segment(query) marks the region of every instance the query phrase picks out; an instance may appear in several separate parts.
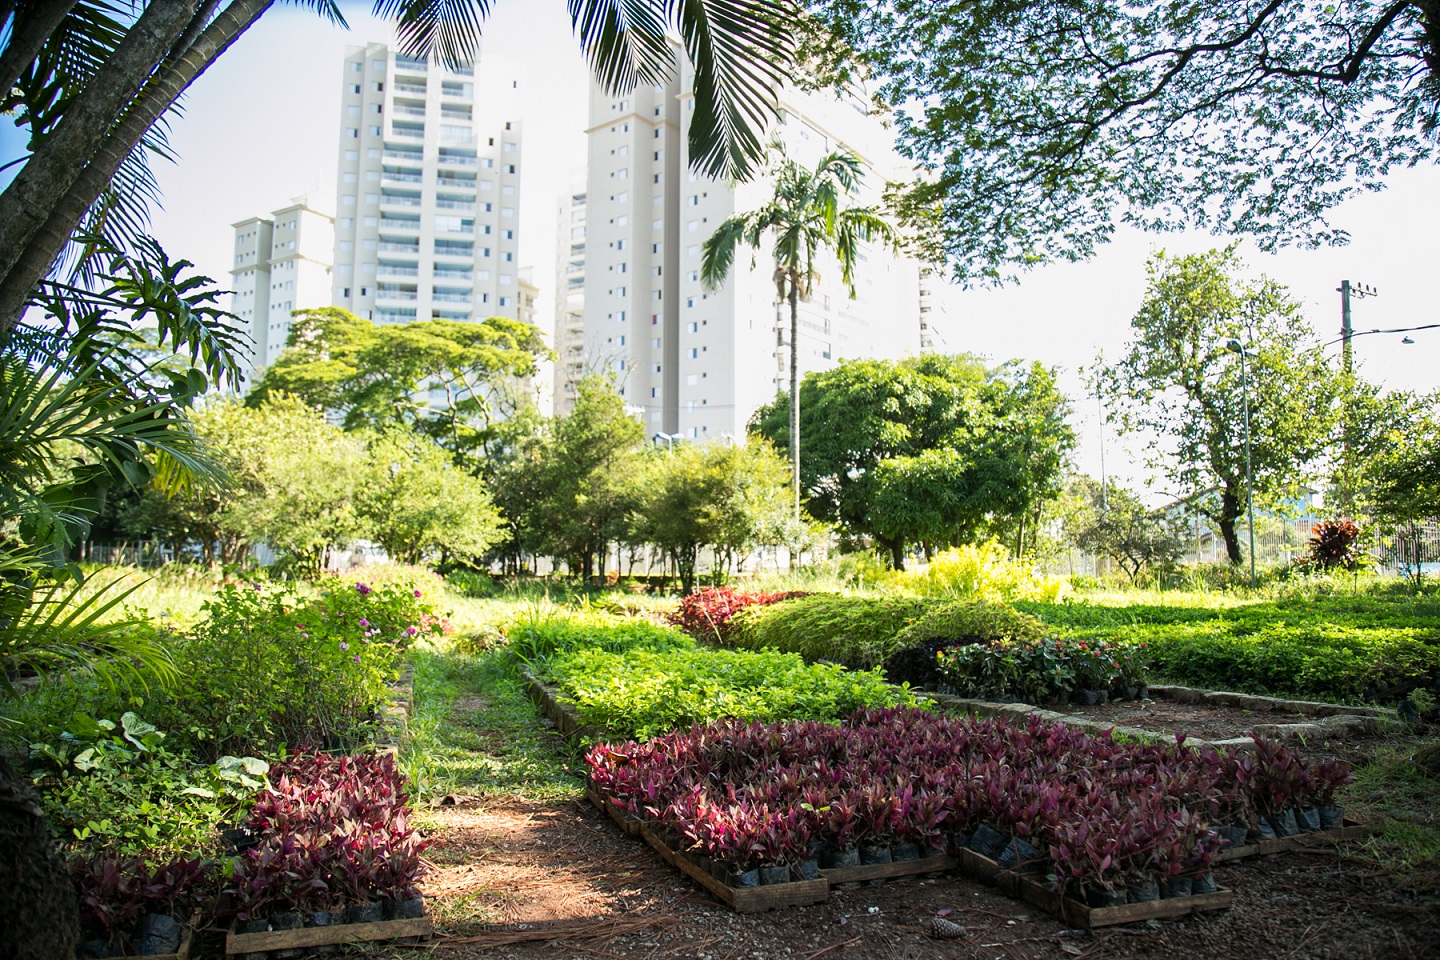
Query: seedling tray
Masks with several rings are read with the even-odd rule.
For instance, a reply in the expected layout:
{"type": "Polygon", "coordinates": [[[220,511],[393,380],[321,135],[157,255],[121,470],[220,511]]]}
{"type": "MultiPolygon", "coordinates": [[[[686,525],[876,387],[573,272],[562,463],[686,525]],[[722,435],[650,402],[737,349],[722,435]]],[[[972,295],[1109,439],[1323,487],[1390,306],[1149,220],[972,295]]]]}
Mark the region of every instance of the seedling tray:
{"type": "Polygon", "coordinates": [[[364,923],[341,924],[242,934],[236,933],[233,922],[226,936],[225,955],[261,953],[278,950],[299,949],[318,946],[391,940],[410,937],[430,937],[433,933],[433,920],[427,915],[419,918],[398,919],[364,923]]]}
{"type": "Polygon", "coordinates": [[[1270,855],[1298,849],[1311,848],[1336,841],[1368,837],[1372,831],[1370,827],[1345,817],[1341,826],[1324,830],[1299,833],[1289,837],[1264,840],[1220,850],[1212,855],[1212,861],[1218,862],[1239,860],[1257,856],[1270,855]]]}
{"type": "Polygon", "coordinates": [[[1055,887],[1014,871],[1003,869],[994,861],[965,848],[962,852],[962,872],[973,879],[990,884],[1008,896],[1021,900],[1074,927],[1092,929],[1157,919],[1171,918],[1225,909],[1231,907],[1233,892],[1227,889],[1218,889],[1215,893],[1099,908],[1091,907],[1080,901],[1064,895],[1055,887]]]}
{"type": "Polygon", "coordinates": [[[826,901],[833,885],[897,878],[957,869],[961,863],[960,857],[936,856],[889,863],[848,867],[821,868],[820,879],[754,887],[732,887],[716,879],[700,864],[683,852],[672,849],[647,825],[638,820],[628,819],[613,805],[590,790],[586,796],[597,808],[606,813],[628,834],[639,836],[671,864],[699,883],[727,906],[739,913],[759,912],[777,907],[814,904],[826,901]]]}

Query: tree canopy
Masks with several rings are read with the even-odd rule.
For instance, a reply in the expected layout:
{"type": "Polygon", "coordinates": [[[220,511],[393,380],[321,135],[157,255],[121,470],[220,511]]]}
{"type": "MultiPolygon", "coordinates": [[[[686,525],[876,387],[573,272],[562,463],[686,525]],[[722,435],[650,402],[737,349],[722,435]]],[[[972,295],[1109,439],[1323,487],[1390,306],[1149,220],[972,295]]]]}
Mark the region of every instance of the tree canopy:
{"type": "Polygon", "coordinates": [[[809,7],[827,31],[815,46],[828,78],[863,71],[880,83],[880,98],[897,107],[900,144],[929,174],[902,194],[901,207],[912,224],[927,229],[932,260],[948,257],[959,279],[1000,280],[1040,262],[1086,258],[1124,222],[1152,230],[1191,227],[1251,236],[1266,250],[1291,241],[1313,246],[1346,238],[1326,221],[1327,211],[1361,190],[1378,189],[1389,171],[1433,160],[1440,130],[1440,13],[1432,0],[1254,0],[1222,4],[1204,0],[1064,0],[811,0],[809,7]]]}
{"type": "MultiPolygon", "coordinates": [[[[1035,511],[1058,487],[1074,435],[1065,421],[1067,406],[1049,371],[1037,364],[1029,367],[1007,364],[992,370],[970,357],[927,356],[898,362],[870,360],[847,361],[830,371],[807,375],[801,387],[802,481],[811,515],[836,524],[851,538],[873,538],[888,549],[893,564],[901,568],[907,543],[956,544],[976,541],[994,533],[1017,533],[1018,548],[1033,525],[1035,511]]],[[[776,444],[788,440],[789,400],[782,396],[756,413],[749,427],[776,444]]]]}
{"type": "Polygon", "coordinates": [[[1338,422],[1340,381],[1330,369],[1296,302],[1282,285],[1263,277],[1253,281],[1242,277],[1243,266],[1233,247],[1174,258],[1159,252],[1148,264],[1150,279],[1145,299],[1131,322],[1134,338],[1118,362],[1098,361],[1090,376],[1103,397],[1108,419],[1126,433],[1145,437],[1148,467],[1175,480],[1174,496],[1183,498],[1220,528],[1232,564],[1243,560],[1235,527],[1247,504],[1245,398],[1249,403],[1251,476],[1257,500],[1278,507],[1315,473],[1318,458],[1328,447],[1338,422]],[[1243,346],[1249,369],[1242,369],[1242,357],[1226,348],[1232,338],[1243,346]]]}

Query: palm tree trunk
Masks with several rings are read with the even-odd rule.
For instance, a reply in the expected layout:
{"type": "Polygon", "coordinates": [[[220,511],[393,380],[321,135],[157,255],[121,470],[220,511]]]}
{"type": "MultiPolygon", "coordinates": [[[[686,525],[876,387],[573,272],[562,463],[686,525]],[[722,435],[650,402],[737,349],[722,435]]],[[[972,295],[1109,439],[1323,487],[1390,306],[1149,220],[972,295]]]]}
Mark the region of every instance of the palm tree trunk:
{"type": "Polygon", "coordinates": [[[78,0],[49,0],[49,2],[33,4],[27,8],[15,10],[10,40],[0,57],[0,90],[10,91],[26,68],[39,54],[48,38],[59,26],[78,0]]]}
{"type": "Polygon", "coordinates": [[[792,483],[795,518],[800,519],[800,428],[798,358],[798,285],[792,272],[788,297],[790,309],[790,353],[789,357],[790,391],[789,395],[790,411],[790,449],[792,465],[792,483]]]}

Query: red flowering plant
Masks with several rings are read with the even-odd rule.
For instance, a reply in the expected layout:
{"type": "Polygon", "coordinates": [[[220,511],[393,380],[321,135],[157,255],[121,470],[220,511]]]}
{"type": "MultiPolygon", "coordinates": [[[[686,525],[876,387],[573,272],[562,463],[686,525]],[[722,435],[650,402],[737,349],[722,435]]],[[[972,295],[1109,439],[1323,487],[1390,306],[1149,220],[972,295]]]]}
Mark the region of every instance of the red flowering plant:
{"type": "Polygon", "coordinates": [[[697,590],[682,599],[678,608],[666,618],[669,622],[694,638],[723,646],[727,644],[735,615],[750,606],[770,604],[808,595],[802,591],[766,592],[741,592],[728,587],[716,587],[697,590]]]}

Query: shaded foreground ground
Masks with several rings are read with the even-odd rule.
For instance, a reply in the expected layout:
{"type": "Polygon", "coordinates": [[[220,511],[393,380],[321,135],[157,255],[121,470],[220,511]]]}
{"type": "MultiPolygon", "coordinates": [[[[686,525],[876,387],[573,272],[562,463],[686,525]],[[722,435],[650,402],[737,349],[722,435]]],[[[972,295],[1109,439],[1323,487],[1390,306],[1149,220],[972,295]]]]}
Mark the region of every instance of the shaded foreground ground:
{"type": "MultiPolygon", "coordinates": [[[[1327,847],[1218,867],[1217,880],[1237,894],[1231,910],[1202,917],[1089,933],[1073,930],[1027,906],[959,877],[904,880],[837,891],[826,904],[745,916],[733,914],[578,797],[566,746],[528,706],[514,681],[483,656],[480,663],[432,662],[421,671],[436,681],[430,700],[417,687],[417,702],[432,750],[447,745],[452,780],[436,780],[424,818],[433,841],[427,855],[434,868],[425,888],[443,938],[433,946],[437,957],[739,960],[743,958],[825,960],[956,958],[1031,960],[1054,957],[1256,960],[1302,958],[1440,958],[1440,877],[1416,866],[1403,829],[1390,839],[1327,847]],[[967,928],[962,938],[942,941],[929,935],[931,920],[942,914],[967,928]]],[[[1379,819],[1382,810],[1431,830],[1440,794],[1434,780],[1395,779],[1395,741],[1376,738],[1317,748],[1363,764],[1375,755],[1393,758],[1378,773],[1364,774],[1350,808],[1363,817],[1379,819]],[[1402,794],[1409,806],[1392,806],[1402,794]]],[[[1428,832],[1413,844],[1429,864],[1428,832]]],[[[413,956],[413,950],[389,949],[396,956],[413,956]]]]}
{"type": "Polygon", "coordinates": [[[1341,847],[1279,856],[1219,868],[1217,880],[1237,893],[1234,908],[1203,917],[1087,934],[1066,929],[1065,925],[983,886],[958,878],[912,879],[839,891],[825,904],[741,917],[714,903],[702,890],[663,863],[638,839],[626,837],[609,820],[579,800],[538,803],[512,800],[447,808],[436,813],[435,843],[428,854],[436,868],[427,886],[440,927],[453,938],[439,949],[442,956],[537,958],[600,957],[724,959],[789,957],[874,958],[1164,958],[1440,958],[1440,911],[1394,890],[1341,847]],[[968,930],[959,940],[939,941],[928,934],[931,919],[942,911],[968,930]],[[611,935],[615,922],[635,929],[611,935]],[[509,942],[544,935],[539,942],[509,942]]]}

